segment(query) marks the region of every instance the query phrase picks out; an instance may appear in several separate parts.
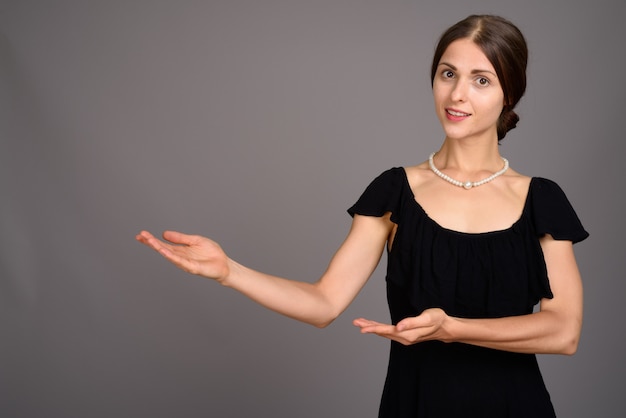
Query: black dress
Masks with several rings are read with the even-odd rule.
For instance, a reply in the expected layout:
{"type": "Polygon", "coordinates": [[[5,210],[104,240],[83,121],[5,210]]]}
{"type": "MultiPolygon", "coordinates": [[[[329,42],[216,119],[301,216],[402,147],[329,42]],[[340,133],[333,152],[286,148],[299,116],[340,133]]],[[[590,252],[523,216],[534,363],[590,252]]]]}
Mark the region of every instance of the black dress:
{"type": "MultiPolygon", "coordinates": [[[[546,233],[558,240],[581,241],[588,236],[561,188],[554,182],[540,178],[532,178],[521,217],[509,229],[483,233],[463,233],[444,228],[431,219],[416,201],[403,168],[393,168],[383,173],[372,182],[354,206],[347,211],[352,215],[380,216],[391,211],[391,221],[398,225],[392,248],[388,255],[387,278],[387,295],[392,323],[417,315],[427,308],[440,307],[452,316],[467,318],[491,318],[530,314],[540,299],[553,297],[539,240],[546,233]]],[[[407,347],[392,341],[387,375],[378,417],[465,418],[532,418],[554,417],[555,413],[538,367],[535,355],[507,352],[459,343],[425,342],[407,347]]]]}

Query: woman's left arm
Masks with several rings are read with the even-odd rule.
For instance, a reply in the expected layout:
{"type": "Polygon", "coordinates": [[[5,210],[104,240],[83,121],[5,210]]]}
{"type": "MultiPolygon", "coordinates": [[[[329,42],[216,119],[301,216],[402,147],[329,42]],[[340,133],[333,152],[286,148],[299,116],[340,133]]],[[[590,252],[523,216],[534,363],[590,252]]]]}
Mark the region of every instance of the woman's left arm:
{"type": "Polygon", "coordinates": [[[572,355],[576,352],[581,331],[583,311],[583,297],[582,282],[575,258],[572,241],[554,240],[549,234],[540,240],[554,297],[550,299],[541,299],[539,312],[526,315],[489,319],[465,319],[448,316],[443,310],[437,308],[425,310],[420,316],[403,319],[396,326],[379,323],[361,318],[353,322],[364,333],[373,333],[408,345],[430,340],[438,340],[446,342],[458,342],[507,351],[526,353],[548,353],[572,355]]]}

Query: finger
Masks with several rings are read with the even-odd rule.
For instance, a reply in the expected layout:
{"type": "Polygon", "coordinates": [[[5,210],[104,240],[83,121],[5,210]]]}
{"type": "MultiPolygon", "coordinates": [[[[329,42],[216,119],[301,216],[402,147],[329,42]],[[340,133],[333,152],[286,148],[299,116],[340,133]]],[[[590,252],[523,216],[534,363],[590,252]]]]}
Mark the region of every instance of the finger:
{"type": "Polygon", "coordinates": [[[162,246],[161,241],[156,238],[150,233],[147,231],[142,231],[137,235],[136,236],[136,240],[156,250],[158,250],[158,248],[162,246]]]}
{"type": "Polygon", "coordinates": [[[199,271],[197,263],[190,260],[182,254],[178,254],[183,247],[176,245],[171,245],[160,240],[155,237],[150,233],[146,231],[141,231],[136,237],[137,240],[142,243],[151,248],[160,254],[167,260],[181,269],[190,273],[195,274],[199,271]]]}
{"type": "Polygon", "coordinates": [[[143,243],[146,243],[148,239],[153,238],[153,236],[150,232],[143,230],[137,234],[135,238],[139,241],[143,243]]]}
{"type": "Polygon", "coordinates": [[[401,331],[418,328],[426,326],[426,324],[423,317],[418,316],[416,317],[409,317],[402,320],[398,322],[397,327],[399,331],[401,331]]]}
{"type": "Polygon", "coordinates": [[[398,323],[398,327],[400,330],[409,329],[433,327],[443,311],[437,308],[433,308],[426,310],[419,315],[414,317],[409,317],[402,320],[398,323]]]}
{"type": "Polygon", "coordinates": [[[395,326],[387,324],[375,323],[367,325],[361,326],[361,333],[368,334],[374,334],[386,337],[393,334],[397,333],[395,326]]]}
{"type": "Polygon", "coordinates": [[[199,268],[198,263],[194,260],[190,259],[188,255],[185,251],[186,246],[172,245],[164,243],[155,238],[149,245],[168,261],[185,271],[194,274],[198,274],[199,268]]]}
{"type": "Polygon", "coordinates": [[[192,245],[197,244],[200,238],[198,235],[193,235],[185,234],[177,231],[165,230],[162,235],[164,239],[175,244],[181,245],[185,245],[189,246],[192,245]]]}
{"type": "Polygon", "coordinates": [[[155,237],[151,234],[143,231],[140,235],[140,241],[157,252],[170,261],[175,264],[182,267],[185,263],[186,260],[178,254],[180,247],[176,245],[172,245],[162,241],[155,237]]]}
{"type": "Polygon", "coordinates": [[[353,321],[353,325],[363,328],[364,327],[374,326],[378,325],[382,325],[381,323],[363,318],[358,318],[354,320],[353,321]]]}
{"type": "Polygon", "coordinates": [[[353,321],[353,325],[360,327],[362,334],[373,334],[378,336],[384,338],[398,342],[404,345],[411,344],[412,342],[409,336],[407,339],[408,334],[399,332],[397,328],[393,325],[380,323],[362,318],[358,318],[353,321]]]}
{"type": "Polygon", "coordinates": [[[358,326],[363,326],[370,322],[372,322],[363,318],[358,318],[353,320],[353,325],[358,326]]]}

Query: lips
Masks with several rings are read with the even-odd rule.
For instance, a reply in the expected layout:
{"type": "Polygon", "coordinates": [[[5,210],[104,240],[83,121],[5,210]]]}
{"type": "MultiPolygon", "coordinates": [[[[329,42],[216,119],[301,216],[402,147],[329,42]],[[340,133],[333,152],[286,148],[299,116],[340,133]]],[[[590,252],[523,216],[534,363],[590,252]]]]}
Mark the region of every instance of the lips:
{"type": "Polygon", "coordinates": [[[466,117],[471,115],[471,114],[451,109],[446,109],[446,112],[450,115],[456,117],[466,117]]]}
{"type": "Polygon", "coordinates": [[[461,111],[449,108],[445,108],[445,115],[446,119],[452,122],[461,122],[465,120],[471,116],[471,114],[470,113],[466,113],[461,111]]]}

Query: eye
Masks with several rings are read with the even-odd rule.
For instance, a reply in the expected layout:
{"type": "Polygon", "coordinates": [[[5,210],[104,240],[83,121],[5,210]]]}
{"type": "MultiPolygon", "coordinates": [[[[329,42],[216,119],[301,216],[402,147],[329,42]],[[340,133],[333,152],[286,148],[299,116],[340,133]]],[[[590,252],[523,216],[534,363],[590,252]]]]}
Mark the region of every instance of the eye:
{"type": "Polygon", "coordinates": [[[476,81],[479,86],[484,87],[488,86],[490,83],[489,79],[488,79],[484,77],[478,77],[476,81]]]}
{"type": "Polygon", "coordinates": [[[454,73],[452,70],[446,69],[447,70],[443,70],[441,74],[443,79],[450,79],[454,77],[454,73]]]}

